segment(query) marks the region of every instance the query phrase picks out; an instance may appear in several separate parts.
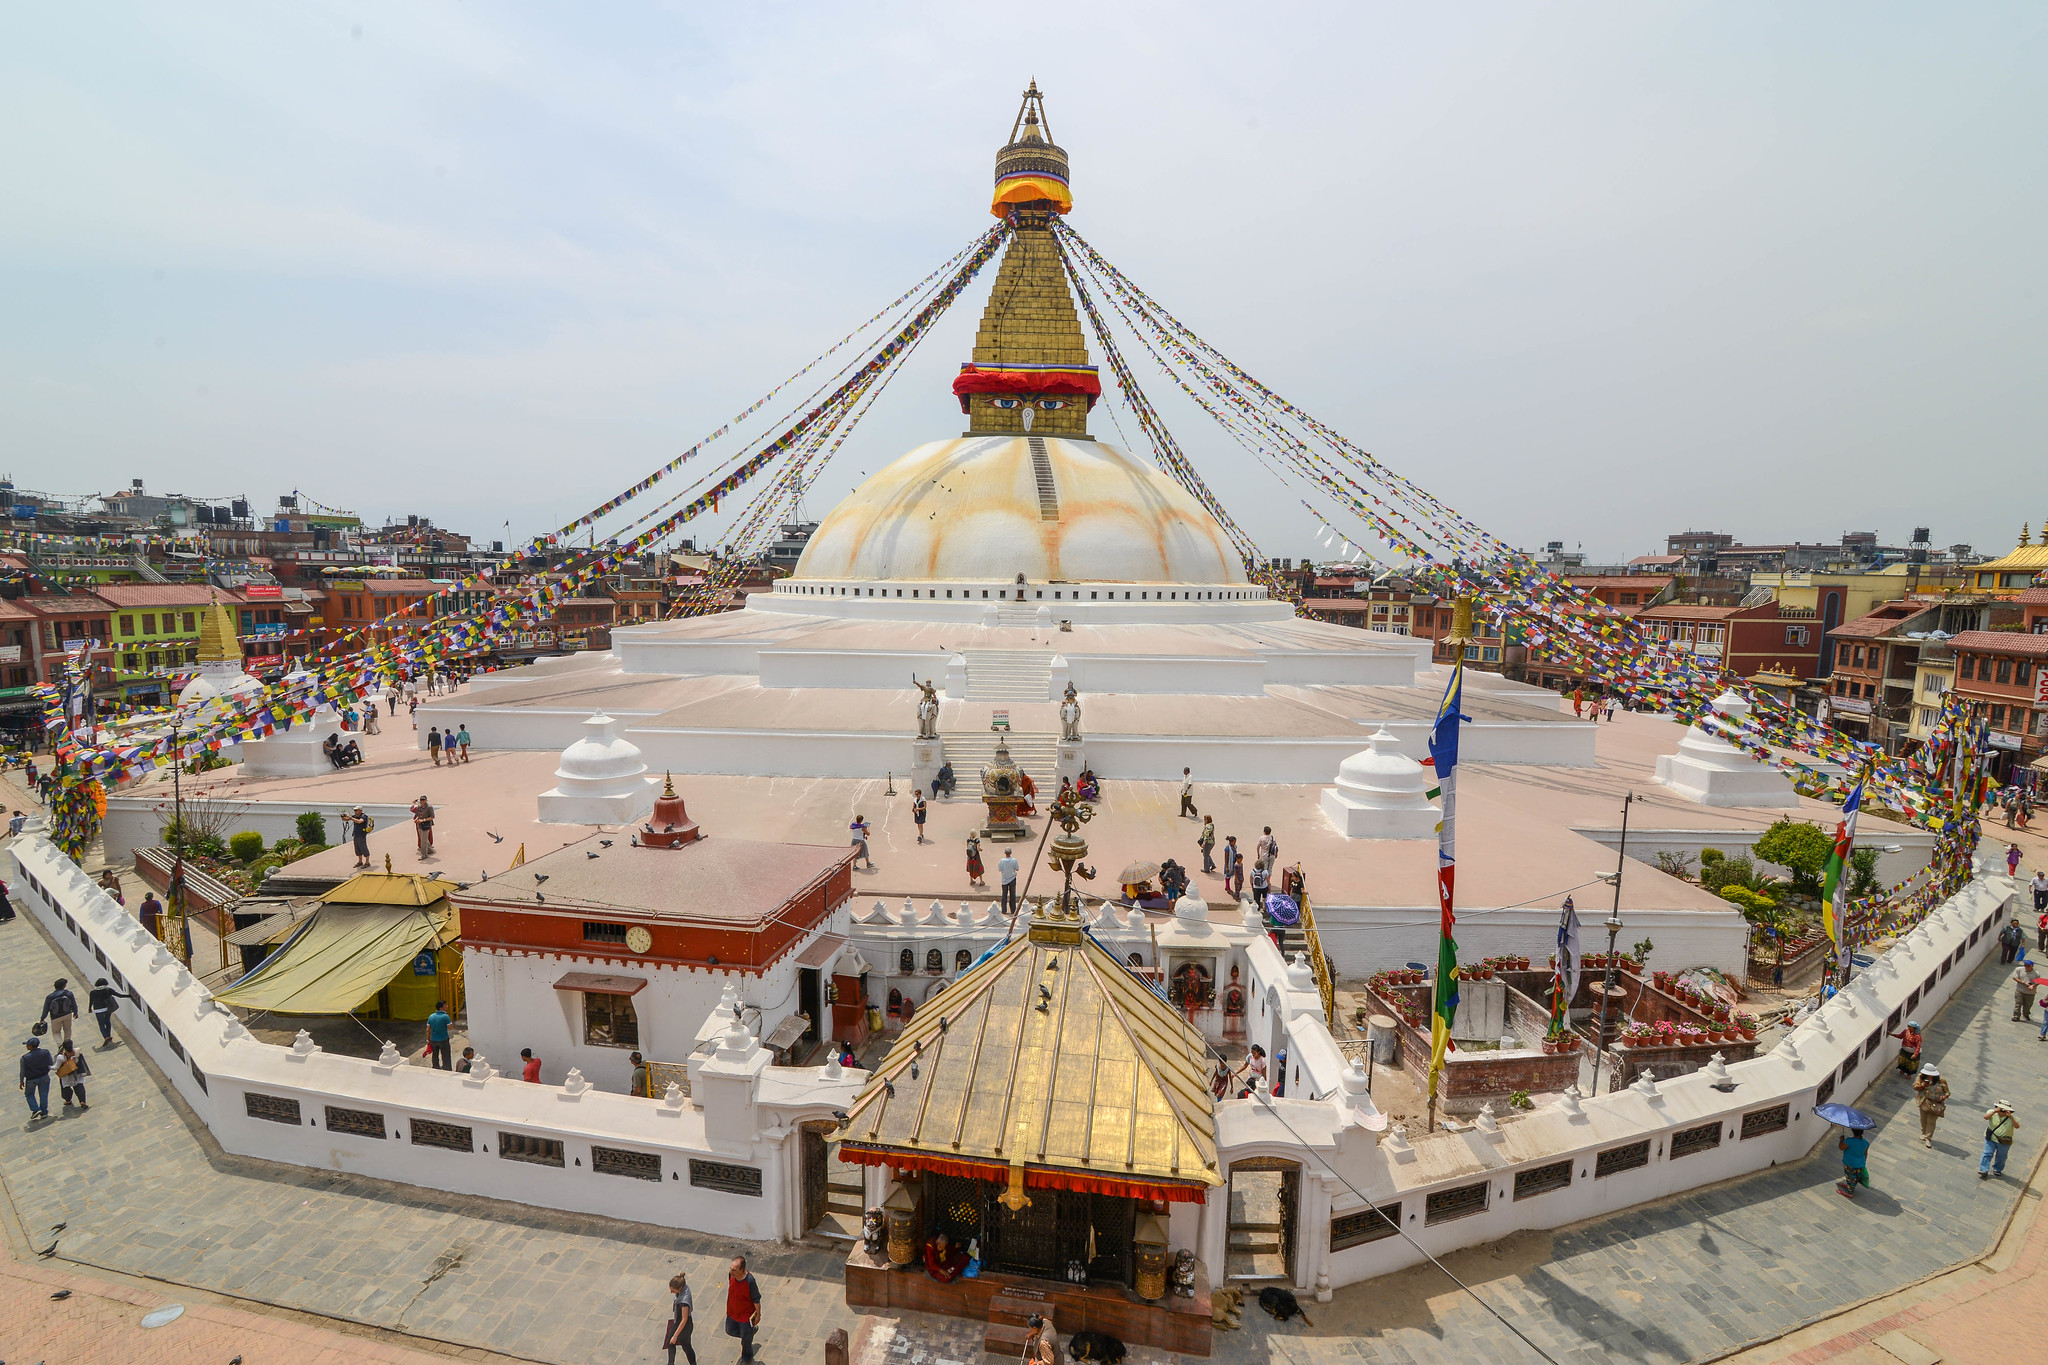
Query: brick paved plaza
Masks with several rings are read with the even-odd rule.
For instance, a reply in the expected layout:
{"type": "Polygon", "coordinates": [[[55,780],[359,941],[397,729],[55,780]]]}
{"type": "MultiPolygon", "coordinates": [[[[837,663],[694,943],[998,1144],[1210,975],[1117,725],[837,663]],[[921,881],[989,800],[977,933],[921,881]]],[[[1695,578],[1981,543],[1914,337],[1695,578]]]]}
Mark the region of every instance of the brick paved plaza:
{"type": "MultiPolygon", "coordinates": [[[[824,1247],[738,1246],[693,1234],[458,1197],[224,1156],[132,1049],[93,1050],[92,1111],[29,1127],[22,1109],[0,1126],[0,1165],[11,1201],[17,1261],[64,1223],[56,1256],[12,1272],[75,1276],[92,1267],[158,1282],[154,1297],[131,1280],[111,1299],[85,1291],[54,1305],[32,1284],[8,1295],[0,1360],[213,1359],[223,1305],[144,1335],[133,1325],[146,1305],[176,1300],[178,1285],[252,1302],[246,1363],[308,1360],[314,1342],[293,1310],[398,1333],[383,1356],[350,1346],[346,1358],[408,1360],[452,1349],[575,1365],[654,1360],[668,1274],[683,1267],[708,1305],[735,1250],[750,1255],[768,1300],[760,1351],[768,1365],[820,1360],[825,1334],[846,1327],[865,1362],[934,1365],[978,1359],[978,1329],[953,1321],[864,1319],[843,1305],[838,1252],[824,1247]],[[109,1353],[109,1336],[126,1333],[140,1344],[109,1353]]],[[[1852,1204],[1834,1194],[1835,1153],[1551,1234],[1531,1233],[1450,1257],[1448,1265],[1557,1361],[1692,1361],[1734,1351],[1983,1255],[2009,1219],[2048,1125],[2034,1029],[2011,1022],[2003,971],[1993,960],[1931,1026],[1929,1054],[1949,1073],[1956,1095],[1933,1152],[1920,1148],[1905,1082],[1883,1081],[1860,1103],[1886,1121],[1871,1158],[1875,1189],[1852,1204]],[[1977,1180],[1978,1111],[2002,1096],[2015,1102],[2023,1124],[2006,1181],[1977,1180]]],[[[1428,1268],[1339,1291],[1333,1304],[1308,1305],[1314,1326],[1278,1326],[1253,1307],[1241,1333],[1218,1332],[1216,1360],[1502,1362],[1535,1359],[1503,1326],[1428,1268]]],[[[22,1037],[60,964],[38,929],[24,918],[0,928],[0,988],[22,1037]]],[[[705,1365],[727,1365],[729,1344],[703,1329],[696,1337],[705,1365]]]]}

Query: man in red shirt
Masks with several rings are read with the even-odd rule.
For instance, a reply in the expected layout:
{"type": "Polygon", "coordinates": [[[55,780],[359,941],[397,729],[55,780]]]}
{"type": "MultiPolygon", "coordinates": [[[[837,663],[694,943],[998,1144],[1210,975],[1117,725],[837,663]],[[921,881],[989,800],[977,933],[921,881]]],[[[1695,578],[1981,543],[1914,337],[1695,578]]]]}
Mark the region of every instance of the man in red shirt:
{"type": "Polygon", "coordinates": [[[522,1078],[525,1082],[534,1083],[540,1083],[541,1076],[542,1060],[534,1056],[532,1049],[522,1049],[520,1054],[523,1060],[522,1078]]]}
{"type": "Polygon", "coordinates": [[[740,1362],[753,1361],[753,1340],[760,1321],[761,1296],[757,1280],[748,1272],[745,1257],[734,1257],[730,1265],[725,1327],[727,1335],[738,1339],[741,1345],[740,1362]]]}

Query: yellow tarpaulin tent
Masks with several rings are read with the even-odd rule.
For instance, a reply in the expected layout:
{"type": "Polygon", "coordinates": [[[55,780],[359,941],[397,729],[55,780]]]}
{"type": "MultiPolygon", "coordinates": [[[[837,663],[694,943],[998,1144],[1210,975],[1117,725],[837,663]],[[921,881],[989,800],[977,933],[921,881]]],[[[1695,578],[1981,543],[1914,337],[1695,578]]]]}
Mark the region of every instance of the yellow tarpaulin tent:
{"type": "MultiPolygon", "coordinates": [[[[452,943],[459,934],[458,916],[443,897],[426,904],[353,903],[369,889],[358,884],[371,879],[359,876],[322,898],[327,902],[257,969],[216,993],[215,999],[238,1008],[284,1014],[341,1014],[375,1002],[377,996],[424,951],[452,943]]],[[[416,901],[425,897],[413,894],[403,899],[416,901]]]]}

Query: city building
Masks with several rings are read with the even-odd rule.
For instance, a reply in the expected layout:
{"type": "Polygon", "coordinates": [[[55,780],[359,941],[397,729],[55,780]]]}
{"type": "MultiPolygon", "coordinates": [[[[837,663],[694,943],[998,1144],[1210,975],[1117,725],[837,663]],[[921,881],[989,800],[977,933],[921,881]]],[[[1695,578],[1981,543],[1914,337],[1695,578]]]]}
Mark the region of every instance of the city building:
{"type": "Polygon", "coordinates": [[[2044,522],[2040,543],[2033,542],[2028,525],[2023,527],[2017,546],[2005,556],[1977,565],[1969,570],[1971,585],[1977,592],[2001,595],[2013,595],[2032,587],[2048,573],[2048,522],[2044,522]]]}

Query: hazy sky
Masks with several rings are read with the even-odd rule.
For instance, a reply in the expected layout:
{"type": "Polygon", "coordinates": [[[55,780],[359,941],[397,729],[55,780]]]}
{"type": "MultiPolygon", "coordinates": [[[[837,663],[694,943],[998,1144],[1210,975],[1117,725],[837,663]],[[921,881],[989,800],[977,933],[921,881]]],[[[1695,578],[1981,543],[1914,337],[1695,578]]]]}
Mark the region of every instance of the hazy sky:
{"type": "MultiPolygon", "coordinates": [[[[1142,286],[1250,370],[1511,542],[1566,539],[1603,558],[1660,550],[1667,531],[1710,526],[1752,541],[1832,539],[1850,527],[2002,550],[2048,516],[2042,287],[2048,6],[1875,4],[1379,5],[540,5],[409,3],[12,6],[0,42],[0,462],[26,488],[75,494],[125,485],[272,501],[291,487],[376,520],[413,510],[487,537],[531,535],[603,498],[713,429],[985,227],[991,160],[1033,75],[1074,164],[1075,226],[1142,286]]],[[[962,429],[948,386],[987,292],[979,285],[928,340],[818,486],[813,512],[909,447],[962,429]]],[[[1314,546],[1308,514],[1185,405],[1167,407],[1179,440],[1267,550],[1298,555],[1314,546]]]]}

